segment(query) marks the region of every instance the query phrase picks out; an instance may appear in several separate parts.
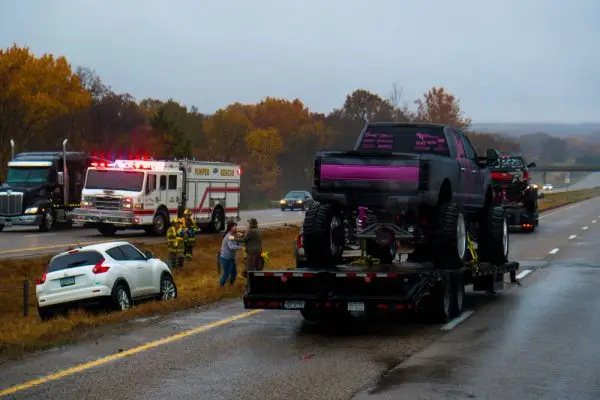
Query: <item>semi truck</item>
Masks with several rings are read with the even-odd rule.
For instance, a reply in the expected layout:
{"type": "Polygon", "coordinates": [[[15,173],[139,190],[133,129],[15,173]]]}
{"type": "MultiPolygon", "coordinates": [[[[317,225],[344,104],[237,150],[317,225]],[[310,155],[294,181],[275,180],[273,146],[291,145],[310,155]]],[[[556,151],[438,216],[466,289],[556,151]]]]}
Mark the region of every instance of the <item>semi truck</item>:
{"type": "Polygon", "coordinates": [[[6,182],[0,188],[0,230],[14,226],[37,226],[41,232],[48,232],[59,226],[70,227],[73,223],[72,212],[80,206],[82,189],[87,168],[94,162],[100,162],[107,161],[84,152],[67,151],[67,138],[63,142],[63,151],[22,152],[15,155],[15,142],[11,138],[11,159],[8,163],[6,182]]]}
{"type": "Polygon", "coordinates": [[[226,221],[231,220],[239,221],[240,187],[242,170],[239,165],[229,163],[189,160],[159,160],[143,159],[123,160],[119,159],[109,163],[94,163],[88,168],[82,193],[82,207],[75,211],[72,219],[96,227],[103,236],[113,236],[118,230],[143,229],[148,235],[164,236],[173,217],[182,216],[185,209],[189,209],[200,228],[215,232],[224,230],[226,221]]]}

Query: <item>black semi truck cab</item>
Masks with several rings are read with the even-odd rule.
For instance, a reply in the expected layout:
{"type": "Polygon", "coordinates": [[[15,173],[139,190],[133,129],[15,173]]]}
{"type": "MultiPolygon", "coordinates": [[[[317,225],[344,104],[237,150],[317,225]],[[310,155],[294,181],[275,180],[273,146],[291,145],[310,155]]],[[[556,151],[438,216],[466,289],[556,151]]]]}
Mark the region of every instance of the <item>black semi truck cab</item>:
{"type": "Polygon", "coordinates": [[[11,140],[12,152],[12,158],[7,167],[6,180],[0,187],[0,232],[6,227],[19,225],[36,226],[43,232],[51,230],[59,224],[71,225],[70,211],[80,206],[82,190],[86,171],[92,161],[106,161],[82,152],[70,152],[66,151],[67,140],[65,138],[62,151],[27,152],[14,154],[14,141],[11,140]]]}

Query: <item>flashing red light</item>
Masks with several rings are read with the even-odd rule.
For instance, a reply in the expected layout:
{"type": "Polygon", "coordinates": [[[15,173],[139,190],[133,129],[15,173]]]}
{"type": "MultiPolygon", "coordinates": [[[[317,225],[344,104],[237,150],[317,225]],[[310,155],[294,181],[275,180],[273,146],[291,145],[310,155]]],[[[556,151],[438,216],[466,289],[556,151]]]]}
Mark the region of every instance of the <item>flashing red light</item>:
{"type": "Polygon", "coordinates": [[[76,249],[74,249],[69,251],[68,250],[68,254],[72,254],[77,253],[80,251],[76,249]]]}
{"type": "Polygon", "coordinates": [[[236,172],[237,175],[240,176],[241,176],[242,172],[242,168],[241,167],[237,167],[236,172]]]}
{"type": "Polygon", "coordinates": [[[303,248],[303,235],[301,234],[299,234],[296,239],[296,246],[298,249],[303,248]]]}
{"type": "Polygon", "coordinates": [[[111,268],[108,266],[103,265],[103,262],[106,260],[103,258],[93,267],[92,271],[94,274],[98,274],[105,273],[111,268]]]}
{"type": "Polygon", "coordinates": [[[47,271],[45,271],[41,277],[36,280],[36,284],[39,285],[44,284],[46,280],[47,275],[47,271]]]}

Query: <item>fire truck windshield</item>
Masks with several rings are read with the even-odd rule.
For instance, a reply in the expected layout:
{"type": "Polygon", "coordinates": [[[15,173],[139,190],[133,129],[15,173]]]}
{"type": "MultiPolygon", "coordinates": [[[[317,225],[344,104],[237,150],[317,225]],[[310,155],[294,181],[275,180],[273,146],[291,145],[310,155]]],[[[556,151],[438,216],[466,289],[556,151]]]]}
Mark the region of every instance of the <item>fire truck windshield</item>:
{"type": "Polygon", "coordinates": [[[140,192],[142,190],[144,178],[144,172],[140,171],[129,171],[107,170],[89,170],[87,176],[85,187],[87,189],[97,189],[120,190],[140,192]]]}

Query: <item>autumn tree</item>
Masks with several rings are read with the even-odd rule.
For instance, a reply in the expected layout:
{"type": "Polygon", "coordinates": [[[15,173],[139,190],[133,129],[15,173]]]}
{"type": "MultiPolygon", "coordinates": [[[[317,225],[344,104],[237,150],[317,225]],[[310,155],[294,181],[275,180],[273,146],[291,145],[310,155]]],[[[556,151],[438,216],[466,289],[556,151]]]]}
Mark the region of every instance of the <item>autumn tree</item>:
{"type": "Polygon", "coordinates": [[[206,119],[203,127],[206,149],[206,156],[216,161],[232,162],[240,158],[245,149],[246,137],[252,128],[252,124],[250,115],[253,107],[244,105],[239,103],[235,103],[223,109],[218,110],[211,116],[206,119]]]}
{"type": "Polygon", "coordinates": [[[57,146],[61,140],[52,136],[45,130],[55,118],[72,113],[89,105],[91,101],[91,95],[83,88],[80,80],[64,57],[57,57],[47,54],[37,57],[27,48],[22,48],[15,45],[0,52],[0,164],[5,165],[10,155],[9,139],[14,138],[19,150],[34,150],[57,146]]]}
{"type": "Polygon", "coordinates": [[[318,149],[326,145],[330,141],[331,131],[324,125],[324,116],[319,117],[313,116],[303,102],[298,99],[292,101],[274,98],[267,98],[256,105],[254,116],[252,120],[254,127],[260,129],[276,129],[282,139],[283,149],[279,156],[279,163],[282,169],[279,189],[283,191],[290,190],[300,186],[304,187],[310,184],[312,173],[314,155],[318,149]]]}
{"type": "Polygon", "coordinates": [[[460,108],[459,100],[453,95],[448,92],[442,87],[434,87],[424,94],[422,99],[417,99],[414,103],[418,106],[414,116],[415,120],[421,122],[447,124],[460,129],[465,129],[469,127],[471,123],[471,119],[464,116],[460,108]]]}
{"type": "Polygon", "coordinates": [[[283,141],[278,131],[275,128],[257,129],[250,132],[245,139],[251,161],[250,169],[253,183],[255,188],[267,195],[277,186],[278,180],[281,173],[281,169],[278,162],[278,157],[283,149],[283,141]]]}

